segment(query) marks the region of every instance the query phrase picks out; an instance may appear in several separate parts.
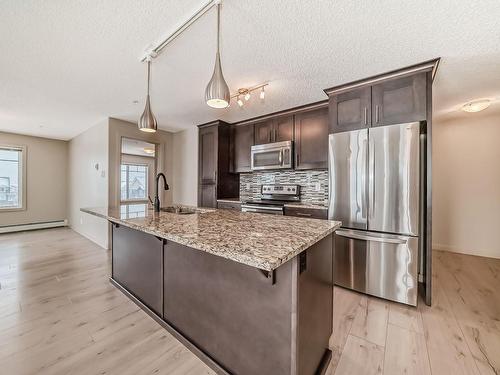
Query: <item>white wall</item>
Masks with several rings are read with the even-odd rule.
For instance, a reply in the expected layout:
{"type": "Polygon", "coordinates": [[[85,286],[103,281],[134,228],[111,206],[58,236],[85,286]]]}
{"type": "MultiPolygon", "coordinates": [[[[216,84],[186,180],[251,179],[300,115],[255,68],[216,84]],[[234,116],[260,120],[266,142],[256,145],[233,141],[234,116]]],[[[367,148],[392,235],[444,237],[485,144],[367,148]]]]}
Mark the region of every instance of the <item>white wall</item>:
{"type": "Polygon", "coordinates": [[[67,198],[68,142],[37,137],[0,132],[0,144],[26,147],[26,196],[25,209],[20,211],[0,211],[0,226],[37,223],[63,220],[67,219],[67,198]]]}
{"type": "Polygon", "coordinates": [[[462,114],[460,117],[434,122],[433,135],[433,248],[477,255],[500,258],[500,112],[493,107],[483,112],[472,114],[462,114]]]}
{"type": "Polygon", "coordinates": [[[173,202],[176,203],[197,206],[198,170],[198,128],[194,125],[192,128],[179,132],[173,134],[173,153],[174,157],[173,170],[173,202]]]}
{"type": "Polygon", "coordinates": [[[108,207],[108,163],[109,153],[108,130],[108,118],[73,139],[69,143],[69,197],[68,201],[69,213],[69,224],[75,231],[88,238],[102,247],[107,249],[109,244],[108,235],[108,224],[106,220],[81,212],[80,207],[108,207]],[[99,170],[94,167],[98,162],[99,170]]]}

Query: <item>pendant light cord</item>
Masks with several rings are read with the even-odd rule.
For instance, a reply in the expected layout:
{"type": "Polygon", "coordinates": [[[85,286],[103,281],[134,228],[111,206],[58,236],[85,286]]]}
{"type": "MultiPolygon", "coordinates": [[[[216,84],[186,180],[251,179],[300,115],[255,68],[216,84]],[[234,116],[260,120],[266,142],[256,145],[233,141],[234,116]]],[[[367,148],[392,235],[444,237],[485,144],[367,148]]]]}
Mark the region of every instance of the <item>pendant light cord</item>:
{"type": "Polygon", "coordinates": [[[147,96],[149,96],[150,90],[150,67],[151,61],[152,60],[148,59],[147,64],[148,68],[147,73],[147,96]]]}
{"type": "Polygon", "coordinates": [[[220,51],[220,6],[222,5],[218,4],[217,5],[217,51],[218,55],[220,51]]]}

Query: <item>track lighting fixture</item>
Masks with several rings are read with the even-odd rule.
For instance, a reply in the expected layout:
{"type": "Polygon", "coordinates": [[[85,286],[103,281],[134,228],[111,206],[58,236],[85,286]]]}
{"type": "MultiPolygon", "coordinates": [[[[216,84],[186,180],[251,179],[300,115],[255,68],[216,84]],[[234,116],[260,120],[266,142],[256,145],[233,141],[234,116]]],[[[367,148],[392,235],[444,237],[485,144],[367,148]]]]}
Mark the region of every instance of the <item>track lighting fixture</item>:
{"type": "Polygon", "coordinates": [[[262,101],[265,97],[265,93],[264,89],[268,84],[269,83],[264,83],[252,87],[250,88],[240,88],[236,93],[231,95],[231,98],[236,98],[237,105],[238,104],[241,108],[244,104],[244,103],[240,97],[243,97],[245,100],[245,102],[250,100],[251,98],[251,92],[256,90],[261,89],[260,96],[259,96],[262,101]]]}

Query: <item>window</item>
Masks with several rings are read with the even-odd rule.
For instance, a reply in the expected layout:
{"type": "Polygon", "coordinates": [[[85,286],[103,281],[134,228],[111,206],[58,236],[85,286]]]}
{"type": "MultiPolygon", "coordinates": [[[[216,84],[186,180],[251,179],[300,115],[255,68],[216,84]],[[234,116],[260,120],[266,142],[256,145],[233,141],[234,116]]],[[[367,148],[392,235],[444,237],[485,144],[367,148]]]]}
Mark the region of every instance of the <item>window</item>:
{"type": "Polygon", "coordinates": [[[24,155],[25,151],[24,147],[20,147],[0,146],[0,210],[8,210],[23,209],[24,205],[24,174],[24,155]]]}
{"type": "Polygon", "coordinates": [[[142,201],[147,200],[148,194],[148,165],[125,164],[121,164],[121,201],[142,201]]]}

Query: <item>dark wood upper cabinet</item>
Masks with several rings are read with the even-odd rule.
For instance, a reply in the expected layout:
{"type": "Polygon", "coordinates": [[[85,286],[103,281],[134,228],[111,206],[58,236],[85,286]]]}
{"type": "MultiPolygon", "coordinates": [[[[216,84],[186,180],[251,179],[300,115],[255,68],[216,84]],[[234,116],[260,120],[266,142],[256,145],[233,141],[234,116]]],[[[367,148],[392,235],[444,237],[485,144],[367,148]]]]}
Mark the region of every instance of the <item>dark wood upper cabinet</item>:
{"type": "Polygon", "coordinates": [[[288,116],[281,116],[275,119],[274,123],[273,136],[273,142],[292,141],[294,138],[294,119],[292,114],[288,116]]]}
{"type": "Polygon", "coordinates": [[[214,125],[206,128],[201,128],[199,132],[199,152],[200,184],[216,184],[217,158],[218,136],[218,126],[214,125]]]}
{"type": "Polygon", "coordinates": [[[293,115],[284,115],[286,116],[273,117],[263,121],[255,122],[255,145],[285,141],[292,141],[294,137],[294,128],[293,115]]]}
{"type": "Polygon", "coordinates": [[[254,125],[252,124],[244,125],[234,126],[232,130],[232,139],[231,143],[232,149],[232,170],[234,173],[249,172],[251,171],[251,148],[254,144],[254,125]]]}
{"type": "Polygon", "coordinates": [[[328,167],[328,145],[329,123],[328,107],[308,111],[295,114],[295,169],[322,169],[328,167]]]}
{"type": "Polygon", "coordinates": [[[215,122],[199,126],[199,165],[198,198],[198,205],[204,207],[216,207],[218,198],[233,198],[239,196],[239,176],[231,172],[231,147],[230,143],[231,129],[231,125],[221,121],[215,121],[215,122]]]}
{"type": "Polygon", "coordinates": [[[390,80],[377,84],[372,86],[372,126],[379,126],[403,123],[407,122],[422,121],[427,118],[426,107],[426,72],[418,74],[390,80]]]}
{"type": "Polygon", "coordinates": [[[368,127],[371,125],[371,87],[363,87],[363,88],[337,94],[330,96],[329,102],[330,116],[330,133],[337,133],[339,132],[355,130],[368,127]]]}
{"type": "Polygon", "coordinates": [[[271,143],[272,141],[272,136],[274,125],[274,119],[267,119],[269,120],[262,121],[255,123],[254,127],[255,131],[255,145],[271,143]]]}

